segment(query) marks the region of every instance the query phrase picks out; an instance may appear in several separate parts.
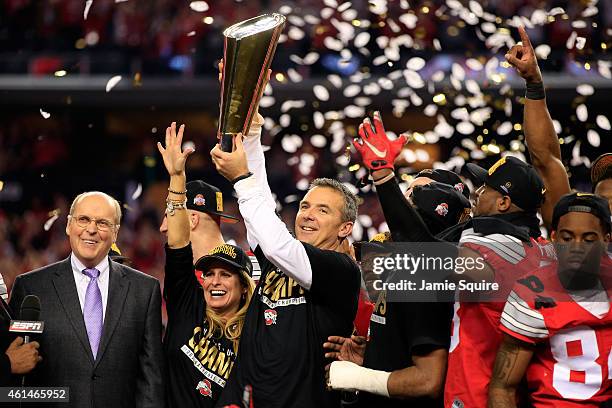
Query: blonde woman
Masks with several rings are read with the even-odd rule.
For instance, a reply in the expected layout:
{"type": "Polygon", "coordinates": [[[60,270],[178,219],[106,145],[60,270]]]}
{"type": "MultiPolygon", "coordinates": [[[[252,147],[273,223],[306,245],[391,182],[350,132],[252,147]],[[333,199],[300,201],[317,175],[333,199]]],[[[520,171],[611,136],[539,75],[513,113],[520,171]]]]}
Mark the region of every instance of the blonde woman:
{"type": "MultiPolygon", "coordinates": [[[[188,192],[186,187],[185,162],[194,149],[181,149],[184,125],[176,133],[176,124],[172,123],[166,131],[165,147],[158,143],[158,147],[170,177],[166,212],[167,236],[164,294],[168,316],[168,323],[164,343],[168,373],[168,403],[170,407],[214,407],[229,376],[235,361],[245,316],[254,288],[251,278],[252,266],[248,256],[238,247],[226,244],[219,245],[194,263],[190,232],[191,219],[187,203],[188,192]],[[202,271],[202,286],[194,273],[195,269],[202,271]]],[[[207,197],[198,193],[191,199],[203,207],[208,201],[221,199],[218,195],[207,197]]]]}

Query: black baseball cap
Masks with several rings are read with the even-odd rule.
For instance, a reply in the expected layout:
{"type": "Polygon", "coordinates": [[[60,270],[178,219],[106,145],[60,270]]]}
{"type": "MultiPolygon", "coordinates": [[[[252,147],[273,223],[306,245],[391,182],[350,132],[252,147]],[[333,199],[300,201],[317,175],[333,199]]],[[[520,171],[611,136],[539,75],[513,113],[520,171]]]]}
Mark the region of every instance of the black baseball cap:
{"type": "Polygon", "coordinates": [[[205,272],[210,264],[215,261],[220,261],[231,266],[246,271],[252,278],[252,264],[248,256],[240,247],[228,244],[223,244],[216,247],[207,254],[196,261],[195,266],[196,269],[205,272]]]}
{"type": "Polygon", "coordinates": [[[541,206],[544,196],[545,190],[544,183],[536,171],[532,166],[517,158],[512,156],[505,156],[499,160],[487,170],[475,164],[471,163],[466,164],[466,169],[478,183],[487,185],[499,192],[505,196],[509,196],[513,203],[525,211],[536,210],[541,206]]]}
{"type": "Polygon", "coordinates": [[[448,184],[437,182],[429,183],[431,184],[415,186],[411,196],[411,199],[414,205],[431,220],[438,223],[442,228],[447,228],[458,223],[462,215],[468,213],[471,208],[471,204],[468,198],[467,198],[453,186],[448,184]]]}
{"type": "Polygon", "coordinates": [[[590,213],[600,219],[606,228],[606,232],[612,231],[612,223],[610,210],[607,199],[597,195],[589,193],[574,192],[562,196],[555,206],[553,211],[552,226],[556,231],[560,218],[564,215],[570,212],[581,212],[590,213]]]}
{"type": "Polygon", "coordinates": [[[593,191],[598,183],[603,180],[607,179],[612,178],[612,153],[604,153],[595,159],[592,164],[590,174],[593,191]]]}
{"type": "Polygon", "coordinates": [[[457,173],[448,170],[442,169],[424,169],[415,175],[414,178],[425,177],[429,178],[437,182],[448,184],[452,186],[461,193],[468,199],[470,198],[470,189],[463,181],[457,173]]]}
{"type": "Polygon", "coordinates": [[[192,210],[209,213],[210,214],[220,216],[222,222],[235,223],[240,220],[236,217],[223,212],[223,196],[220,189],[201,180],[189,181],[186,185],[187,195],[187,208],[192,210]]]}
{"type": "Polygon", "coordinates": [[[113,243],[110,250],[109,249],[109,254],[108,254],[112,261],[122,264],[126,265],[130,265],[131,264],[131,260],[127,257],[122,255],[122,254],[116,243],[113,243]]]}

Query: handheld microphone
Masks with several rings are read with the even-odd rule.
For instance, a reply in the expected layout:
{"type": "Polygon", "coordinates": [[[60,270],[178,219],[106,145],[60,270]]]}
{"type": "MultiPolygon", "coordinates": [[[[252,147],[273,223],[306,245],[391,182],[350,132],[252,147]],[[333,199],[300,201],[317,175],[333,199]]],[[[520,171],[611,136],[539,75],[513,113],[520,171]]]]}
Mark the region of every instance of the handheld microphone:
{"type": "MultiPolygon", "coordinates": [[[[22,302],[20,310],[20,320],[11,320],[9,328],[9,332],[22,334],[24,337],[24,344],[30,343],[30,335],[34,333],[43,333],[44,326],[44,322],[40,321],[40,314],[41,308],[40,299],[34,295],[27,295],[22,302]]],[[[25,374],[22,378],[22,385],[25,385],[25,374]]]]}

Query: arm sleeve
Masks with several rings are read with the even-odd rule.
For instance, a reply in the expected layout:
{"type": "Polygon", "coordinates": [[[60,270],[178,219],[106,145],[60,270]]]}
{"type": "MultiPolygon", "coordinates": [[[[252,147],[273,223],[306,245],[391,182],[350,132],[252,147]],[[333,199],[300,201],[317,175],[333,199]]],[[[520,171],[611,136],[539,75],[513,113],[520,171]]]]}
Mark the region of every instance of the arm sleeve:
{"type": "Polygon", "coordinates": [[[513,337],[531,344],[535,344],[540,341],[549,337],[549,333],[546,327],[544,319],[542,314],[533,308],[513,290],[510,294],[504,308],[500,322],[500,329],[507,334],[513,337]]]}
{"type": "Polygon", "coordinates": [[[184,311],[204,301],[201,287],[195,275],[195,270],[193,264],[193,254],[191,244],[185,247],[177,249],[173,249],[165,246],[166,255],[164,285],[164,295],[168,316],[170,317],[181,310],[184,311]]]}
{"type": "MultiPolygon", "coordinates": [[[[414,308],[409,308],[410,312],[414,317],[406,316],[410,321],[412,327],[410,331],[411,335],[410,354],[417,354],[428,353],[435,349],[441,348],[448,349],[450,342],[451,324],[452,320],[453,308],[452,304],[447,302],[434,302],[430,303],[413,303],[414,308]]],[[[404,304],[409,306],[411,304],[404,304]]]]}
{"type": "MultiPolygon", "coordinates": [[[[10,360],[6,354],[6,348],[0,350],[0,386],[9,386],[11,383],[11,379],[12,377],[10,360]]],[[[1,336],[5,336],[7,334],[0,334],[1,336]]]]}
{"type": "Polygon", "coordinates": [[[325,303],[334,305],[340,308],[345,308],[354,312],[353,307],[357,304],[361,282],[359,268],[355,262],[347,255],[334,251],[319,249],[309,244],[303,243],[305,249],[312,269],[312,282],[311,291],[314,295],[323,299],[325,303]]]}
{"type": "Polygon", "coordinates": [[[383,212],[394,242],[433,242],[437,241],[431,233],[422,219],[403,195],[395,178],[375,187],[383,212]]]}
{"type": "Polygon", "coordinates": [[[267,259],[296,281],[304,288],[309,290],[312,283],[312,270],[309,259],[303,244],[291,235],[284,224],[267,201],[265,194],[255,175],[235,183],[240,212],[244,220],[247,232],[252,239],[248,242],[254,248],[259,247],[267,259]]]}
{"type": "MultiPolygon", "coordinates": [[[[253,123],[248,134],[244,139],[243,145],[247,158],[249,171],[253,173],[258,182],[263,194],[265,205],[270,207],[274,212],[276,209],[276,203],[272,195],[271,190],[267,181],[267,174],[265,164],[265,158],[261,141],[262,124],[253,123]]],[[[251,248],[255,248],[258,243],[254,237],[247,231],[247,239],[251,248]]]]}
{"type": "Polygon", "coordinates": [[[165,405],[165,392],[163,380],[165,377],[165,369],[162,351],[161,336],[161,300],[159,283],[156,280],[148,304],[142,343],[139,357],[140,373],[137,383],[136,397],[135,399],[137,408],[163,408],[165,405]]]}
{"type": "MultiPolygon", "coordinates": [[[[11,310],[15,311],[15,313],[19,313],[21,303],[26,294],[26,289],[24,286],[23,280],[21,276],[17,276],[13,284],[9,301],[9,306],[11,310]]],[[[16,317],[19,318],[19,316],[16,317]]]]}

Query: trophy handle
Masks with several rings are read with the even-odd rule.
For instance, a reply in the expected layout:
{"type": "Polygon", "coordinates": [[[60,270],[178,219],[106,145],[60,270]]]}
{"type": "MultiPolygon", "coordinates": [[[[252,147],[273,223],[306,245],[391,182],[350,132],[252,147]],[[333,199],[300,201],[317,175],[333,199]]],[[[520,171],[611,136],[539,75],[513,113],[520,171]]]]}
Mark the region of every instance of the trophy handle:
{"type": "Polygon", "coordinates": [[[222,151],[227,152],[232,152],[233,150],[233,139],[234,135],[230,133],[224,133],[219,136],[221,137],[220,138],[219,143],[222,151]]]}

